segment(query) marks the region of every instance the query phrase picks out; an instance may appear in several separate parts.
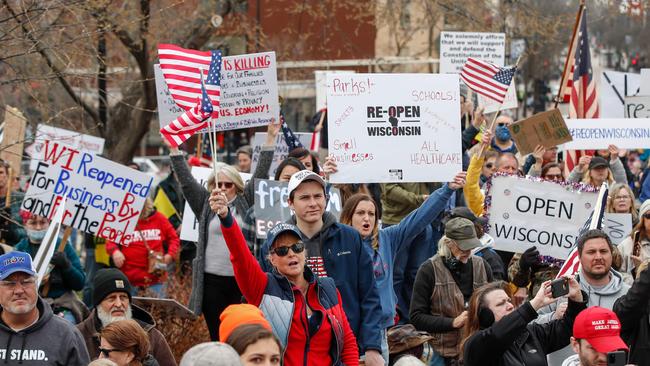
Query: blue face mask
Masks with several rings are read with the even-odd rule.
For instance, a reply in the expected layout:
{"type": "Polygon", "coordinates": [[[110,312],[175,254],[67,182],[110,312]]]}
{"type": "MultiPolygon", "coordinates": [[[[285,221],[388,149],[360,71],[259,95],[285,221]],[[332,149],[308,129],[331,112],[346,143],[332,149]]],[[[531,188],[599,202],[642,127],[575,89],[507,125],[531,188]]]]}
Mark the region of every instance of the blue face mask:
{"type": "Polygon", "coordinates": [[[495,133],[496,139],[503,142],[503,141],[507,141],[511,139],[511,135],[509,130],[507,126],[497,126],[495,133]]]}
{"type": "Polygon", "coordinates": [[[41,243],[43,240],[47,231],[48,230],[36,230],[26,229],[26,232],[29,239],[32,243],[41,243]]]}

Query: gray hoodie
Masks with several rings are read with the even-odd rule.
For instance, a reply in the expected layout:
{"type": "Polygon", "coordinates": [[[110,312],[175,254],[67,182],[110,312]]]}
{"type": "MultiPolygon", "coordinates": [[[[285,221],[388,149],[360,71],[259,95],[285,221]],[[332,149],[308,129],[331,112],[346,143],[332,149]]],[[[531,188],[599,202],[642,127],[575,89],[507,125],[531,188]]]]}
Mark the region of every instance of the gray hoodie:
{"type": "Polygon", "coordinates": [[[85,366],[90,362],[84,341],[78,330],[66,320],[54,315],[50,307],[39,297],[37,303],[37,308],[39,312],[39,318],[36,323],[27,328],[17,332],[7,326],[4,322],[0,321],[0,365],[6,364],[17,365],[54,365],[85,366]]]}
{"type": "MultiPolygon", "coordinates": [[[[581,280],[581,271],[579,271],[577,278],[583,291],[587,293],[589,297],[587,306],[599,306],[611,310],[616,300],[620,297],[626,294],[630,287],[625,283],[621,274],[611,268],[611,280],[607,285],[600,289],[596,289],[589,284],[586,280],[581,280]]],[[[547,356],[549,366],[561,366],[564,360],[574,354],[573,350],[570,345],[562,349],[552,353],[547,356]]],[[[538,323],[545,323],[551,321],[558,303],[566,302],[565,297],[557,302],[542,308],[537,312],[541,315],[535,321],[538,323]]]]}

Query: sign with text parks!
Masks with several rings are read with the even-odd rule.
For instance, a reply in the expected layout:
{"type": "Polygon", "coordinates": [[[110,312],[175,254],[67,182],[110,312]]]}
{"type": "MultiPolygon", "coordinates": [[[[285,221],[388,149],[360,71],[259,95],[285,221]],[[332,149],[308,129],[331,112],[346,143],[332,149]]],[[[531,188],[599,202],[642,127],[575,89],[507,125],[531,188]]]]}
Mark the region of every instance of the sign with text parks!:
{"type": "Polygon", "coordinates": [[[562,259],[566,258],[577,238],[578,232],[592,212],[598,194],[571,191],[556,183],[544,181],[533,181],[523,178],[512,176],[500,176],[492,178],[492,185],[489,192],[492,204],[489,210],[489,233],[494,239],[496,249],[513,252],[521,253],[531,246],[536,246],[542,255],[547,255],[562,259]]]}
{"type": "Polygon", "coordinates": [[[565,150],[603,149],[607,149],[611,143],[622,149],[650,148],[650,118],[632,118],[628,119],[616,118],[602,118],[598,119],[569,119],[565,120],[567,126],[573,140],[561,146],[565,150]]]}
{"type": "Polygon", "coordinates": [[[332,183],[445,182],[451,180],[461,169],[461,144],[459,86],[458,74],[364,74],[344,75],[330,74],[327,79],[328,93],[328,106],[329,152],[335,159],[338,165],[338,172],[330,177],[332,183]]]}
{"type": "Polygon", "coordinates": [[[443,31],[440,36],[440,73],[460,73],[463,65],[469,57],[471,57],[490,62],[498,66],[504,66],[505,58],[505,33],[458,32],[451,32],[443,31]]]}
{"type": "Polygon", "coordinates": [[[38,162],[37,168],[29,181],[29,188],[20,208],[34,214],[51,218],[64,196],[66,197],[63,224],[105,239],[123,244],[130,242],[146,197],[149,195],[153,179],[146,174],[85,151],[73,149],[57,142],[45,140],[43,148],[43,160],[38,162]]]}

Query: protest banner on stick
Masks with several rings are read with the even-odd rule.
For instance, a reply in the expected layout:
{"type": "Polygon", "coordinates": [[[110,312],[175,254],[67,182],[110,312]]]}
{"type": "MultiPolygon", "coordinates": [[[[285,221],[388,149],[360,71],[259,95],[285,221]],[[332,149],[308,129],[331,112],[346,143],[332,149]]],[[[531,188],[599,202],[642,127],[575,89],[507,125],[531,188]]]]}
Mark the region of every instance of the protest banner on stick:
{"type": "Polygon", "coordinates": [[[509,125],[508,127],[519,152],[522,156],[532,153],[537,146],[541,145],[547,148],[571,141],[571,136],[559,110],[553,109],[549,111],[538,113],[531,117],[509,125]]]}
{"type": "Polygon", "coordinates": [[[505,33],[460,32],[443,31],[440,35],[440,64],[439,73],[460,73],[462,67],[469,57],[480,59],[490,62],[498,66],[504,66],[505,60],[505,43],[506,37],[505,33]]]}
{"type": "Polygon", "coordinates": [[[38,162],[43,160],[43,149],[45,141],[48,140],[75,150],[82,150],[94,154],[102,154],[104,149],[105,139],[61,128],[54,127],[40,123],[37,127],[36,135],[34,139],[34,143],[26,149],[26,153],[31,156],[30,169],[32,172],[36,169],[38,162]]]}
{"type": "MultiPolygon", "coordinates": [[[[274,176],[277,167],[283,160],[287,158],[289,152],[289,148],[282,134],[278,134],[275,141],[273,161],[269,170],[269,175],[274,176]]],[[[252,148],[253,152],[250,172],[254,172],[258,164],[262,147],[266,139],[267,133],[265,132],[256,132],[252,141],[252,148]]],[[[304,146],[308,146],[311,143],[312,133],[294,132],[294,134],[304,146]]]]}
{"type": "Polygon", "coordinates": [[[33,261],[35,269],[38,275],[38,286],[41,282],[44,278],[49,264],[57,246],[56,240],[57,241],[63,218],[65,211],[65,205],[66,199],[64,197],[49,225],[45,235],[38,249],[33,261]]]}

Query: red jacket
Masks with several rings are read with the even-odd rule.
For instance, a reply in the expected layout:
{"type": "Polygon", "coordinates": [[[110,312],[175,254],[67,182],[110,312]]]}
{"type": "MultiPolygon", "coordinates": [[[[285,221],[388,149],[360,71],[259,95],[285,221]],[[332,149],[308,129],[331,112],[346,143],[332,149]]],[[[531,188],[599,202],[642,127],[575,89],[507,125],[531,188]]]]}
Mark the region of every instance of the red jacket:
{"type": "MultiPolygon", "coordinates": [[[[337,304],[326,310],[319,298],[319,284],[315,281],[310,281],[306,299],[298,287],[292,286],[293,299],[283,298],[283,302],[288,300],[293,302],[293,310],[292,319],[282,319],[283,324],[290,323],[289,333],[286,339],[276,333],[284,346],[284,364],[288,366],[316,366],[337,364],[358,365],[358,350],[357,343],[342,306],[340,295],[336,289],[337,304]],[[309,338],[308,322],[306,307],[307,302],[315,315],[318,311],[324,315],[317,332],[309,338]],[[341,334],[340,339],[335,338],[337,334],[341,334]],[[333,360],[332,355],[337,358],[337,363],[333,360]]],[[[222,232],[231,254],[231,260],[238,285],[247,302],[259,307],[265,296],[280,296],[277,284],[270,282],[279,279],[288,282],[285,277],[263,272],[258,263],[248,248],[244,237],[236,221],[232,218],[232,224],[228,227],[222,224],[222,232]]],[[[278,319],[268,319],[275,331],[274,323],[278,319]]],[[[223,220],[228,222],[229,218],[223,220]]]]}
{"type": "Polygon", "coordinates": [[[122,245],[109,241],[106,242],[106,250],[110,256],[118,249],[125,255],[125,263],[120,269],[128,278],[132,286],[146,286],[159,283],[163,280],[148,273],[148,251],[142,238],[146,239],[146,244],[151,250],[162,252],[176,258],[179,248],[180,241],[175,230],[167,218],[156,210],[152,215],[144,219],[140,219],[137,224],[131,241],[127,242],[122,245]],[[166,243],[168,249],[165,252],[163,243],[166,243]]]}

